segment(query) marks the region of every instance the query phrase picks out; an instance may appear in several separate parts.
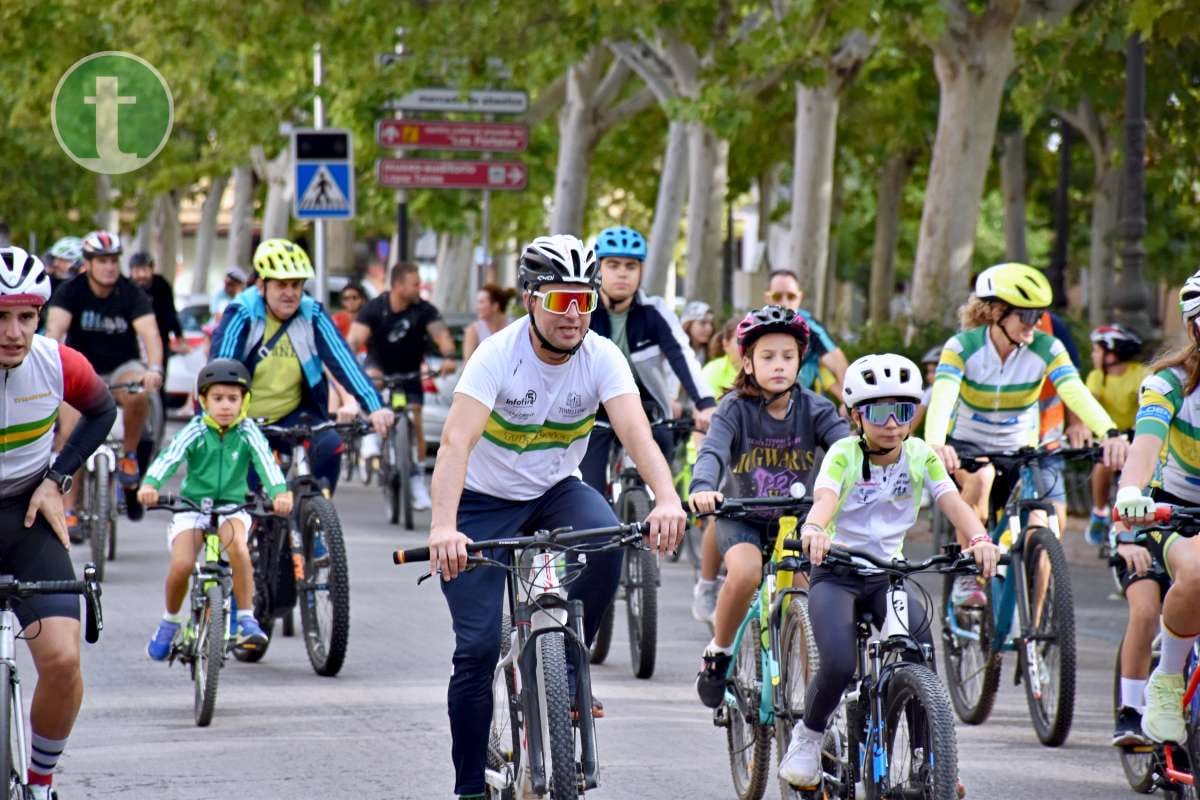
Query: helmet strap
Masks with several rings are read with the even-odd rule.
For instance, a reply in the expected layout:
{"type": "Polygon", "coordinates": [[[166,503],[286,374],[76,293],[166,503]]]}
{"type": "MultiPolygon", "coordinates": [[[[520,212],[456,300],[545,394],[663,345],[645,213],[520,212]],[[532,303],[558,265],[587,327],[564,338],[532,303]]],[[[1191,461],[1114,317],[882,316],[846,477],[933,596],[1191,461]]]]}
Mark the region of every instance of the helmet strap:
{"type": "Polygon", "coordinates": [[[1009,307],[1007,311],[994,323],[1001,331],[1004,336],[1012,346],[1016,349],[1023,347],[1024,343],[1013,339],[1003,325],[1003,323],[1008,317],[1014,313],[1015,309],[1009,307]]]}
{"type": "Polygon", "coordinates": [[[567,356],[564,362],[577,352],[582,345],[587,335],[586,329],[578,342],[573,348],[566,349],[559,347],[548,340],[538,328],[532,308],[532,293],[526,304],[532,330],[542,346],[542,348],[554,354],[567,356]]]}
{"type": "MultiPolygon", "coordinates": [[[[859,441],[859,446],[863,453],[863,465],[862,469],[863,479],[865,481],[870,479],[870,464],[869,457],[873,455],[880,456],[889,454],[898,449],[901,445],[891,448],[872,449],[869,445],[865,431],[861,435],[859,441]]],[[[909,438],[906,435],[905,439],[909,438]]]]}

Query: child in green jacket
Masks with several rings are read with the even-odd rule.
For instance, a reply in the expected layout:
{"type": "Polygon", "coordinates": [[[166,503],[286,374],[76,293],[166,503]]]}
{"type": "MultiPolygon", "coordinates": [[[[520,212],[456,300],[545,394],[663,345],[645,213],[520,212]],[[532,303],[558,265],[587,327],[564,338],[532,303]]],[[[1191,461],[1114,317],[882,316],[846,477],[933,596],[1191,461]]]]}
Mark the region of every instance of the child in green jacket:
{"type": "MultiPolygon", "coordinates": [[[[252,462],[278,515],[287,515],[292,509],[292,494],[263,434],[247,415],[250,377],[244,365],[233,359],[216,359],[204,367],[197,380],[197,395],[205,414],[191,420],[150,465],[137,496],[146,507],[158,502],[160,488],[186,459],[187,473],[179,494],[198,504],[209,498],[215,505],[242,503],[248,490],[247,475],[252,462]]],[[[171,559],[165,585],[165,612],[146,651],[153,660],[165,660],[182,621],[181,609],[207,516],[196,512],[175,513],[167,533],[171,559]]],[[[253,616],[253,574],[247,539],[251,519],[245,511],[220,517],[220,536],[233,570],[233,591],[237,606],[237,646],[246,651],[265,647],[269,639],[253,616]]]]}

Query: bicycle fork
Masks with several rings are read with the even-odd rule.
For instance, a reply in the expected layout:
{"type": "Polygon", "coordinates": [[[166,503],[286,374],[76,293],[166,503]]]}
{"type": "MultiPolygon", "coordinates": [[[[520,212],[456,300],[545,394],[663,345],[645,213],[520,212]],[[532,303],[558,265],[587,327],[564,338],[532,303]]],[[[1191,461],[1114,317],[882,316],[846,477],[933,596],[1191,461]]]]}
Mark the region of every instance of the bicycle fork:
{"type": "Polygon", "coordinates": [[[12,610],[7,608],[0,611],[0,663],[6,664],[9,669],[9,696],[4,698],[4,702],[10,702],[10,731],[14,737],[12,750],[10,767],[18,776],[21,784],[25,785],[28,769],[28,754],[23,721],[23,704],[20,679],[17,669],[15,654],[15,644],[18,627],[16,615],[12,610]]]}

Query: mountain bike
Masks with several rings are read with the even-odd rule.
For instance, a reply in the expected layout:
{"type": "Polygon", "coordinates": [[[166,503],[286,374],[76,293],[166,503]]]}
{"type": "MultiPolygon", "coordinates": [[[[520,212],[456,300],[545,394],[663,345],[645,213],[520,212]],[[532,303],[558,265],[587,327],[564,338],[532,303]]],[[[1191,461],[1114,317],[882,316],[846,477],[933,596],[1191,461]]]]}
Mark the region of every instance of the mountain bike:
{"type": "MultiPolygon", "coordinates": [[[[327,487],[312,474],[307,452],[308,443],[315,435],[326,430],[364,433],[370,426],[362,422],[304,421],[291,426],[260,425],[262,432],[270,438],[291,443],[291,453],[277,454],[295,499],[293,512],[288,519],[269,514],[258,519],[250,535],[250,549],[255,571],[254,616],[269,638],[277,618],[287,618],[298,604],[306,653],[315,672],[322,676],[335,676],[343,665],[348,644],[349,622],[349,575],[342,530],[336,509],[325,493],[327,487]]],[[[236,659],[255,663],[265,656],[268,646],[254,651],[234,650],[236,659]]]]}
{"type": "MultiPolygon", "coordinates": [[[[532,797],[575,798],[598,786],[598,765],[588,651],[584,641],[582,601],[568,599],[568,586],[579,573],[574,567],[589,555],[619,548],[642,548],[646,525],[640,522],[574,532],[569,528],[537,531],[534,535],[467,543],[468,567],[493,567],[506,570],[507,611],[502,628],[501,657],[493,677],[493,703],[486,773],[487,797],[506,800],[532,797]],[[569,664],[574,670],[574,687],[569,680],[569,664]]],[[[394,551],[394,564],[429,561],[428,547],[394,551]]]]}
{"type": "Polygon", "coordinates": [[[215,708],[220,672],[234,644],[234,620],[231,611],[232,585],[232,569],[223,554],[219,533],[220,517],[256,509],[259,504],[256,499],[240,504],[215,504],[207,499],[198,504],[185,497],[165,493],[151,509],[180,513],[195,512],[201,527],[202,548],[193,569],[189,591],[189,616],[173,640],[167,659],[169,665],[177,660],[189,667],[194,686],[194,719],[197,726],[204,727],[210,724],[215,708]]]}
{"type": "MultiPolygon", "coordinates": [[[[1200,796],[1200,788],[1196,781],[1200,756],[1200,671],[1197,667],[1200,656],[1200,646],[1194,646],[1184,669],[1185,692],[1182,703],[1186,734],[1185,741],[1178,743],[1150,743],[1121,749],[1120,756],[1124,773],[1133,791],[1146,794],[1162,788],[1165,797],[1180,800],[1197,800],[1200,796]]],[[[1118,544],[1145,544],[1150,532],[1158,530],[1173,532],[1185,537],[1200,535],[1200,507],[1182,507],[1160,504],[1155,507],[1155,523],[1131,532],[1123,532],[1115,539],[1118,544]]],[[[1121,709],[1121,648],[1118,648],[1114,677],[1114,714],[1121,709]]],[[[1151,672],[1157,664],[1159,655],[1159,638],[1155,637],[1152,653],[1151,672]]]]}
{"type": "Polygon", "coordinates": [[[763,578],[758,593],[739,626],[733,642],[733,659],[728,670],[725,702],[713,711],[714,726],[725,728],[733,785],[739,800],[756,800],[763,796],[771,767],[771,740],[773,733],[780,743],[781,759],[793,724],[802,714],[804,692],[812,673],[804,670],[804,664],[815,663],[815,644],[812,639],[807,615],[806,588],[791,585],[795,567],[784,545],[794,533],[799,516],[809,509],[812,500],[804,497],[803,484],[793,486],[794,495],[757,498],[725,498],[713,516],[736,519],[778,516],[778,532],[773,541],[765,544],[763,578]]]}
{"type": "MultiPolygon", "coordinates": [[[[605,614],[591,650],[591,663],[603,663],[609,650],[615,619],[615,608],[617,599],[624,600],[629,630],[630,661],[634,675],[640,679],[649,679],[653,675],[656,663],[658,620],[658,590],[661,583],[658,556],[649,550],[631,550],[624,554],[619,590],[605,614]]],[[[650,513],[652,502],[651,494],[632,459],[619,446],[615,446],[610,460],[609,471],[610,501],[621,523],[643,522],[650,513]]],[[[674,436],[689,435],[695,424],[690,419],[656,421],[652,426],[655,430],[666,430],[674,436]]]]}
{"type": "Polygon", "coordinates": [[[394,411],[396,419],[387,439],[382,445],[380,456],[380,484],[383,489],[387,517],[390,524],[398,524],[402,517],[405,530],[413,530],[413,503],[411,478],[416,460],[414,453],[416,438],[415,422],[409,409],[404,384],[421,379],[421,371],[387,375],[377,382],[381,389],[385,403],[394,411]]]}
{"type": "MultiPolygon", "coordinates": [[[[0,701],[0,752],[8,762],[7,797],[11,800],[24,800],[30,796],[27,780],[29,757],[25,735],[24,708],[14,642],[22,631],[13,606],[22,599],[45,594],[82,594],[85,600],[85,641],[95,644],[103,627],[100,586],[94,564],[85,564],[82,580],[21,582],[9,575],[0,575],[0,685],[6,694],[0,701]]],[[[28,638],[36,637],[37,622],[29,629],[34,631],[28,638]]]]}
{"type": "MultiPolygon", "coordinates": [[[[860,793],[867,798],[929,798],[933,800],[957,799],[957,743],[949,698],[933,669],[932,647],[922,644],[908,624],[908,585],[925,590],[909,579],[918,573],[979,574],[973,557],[952,543],[941,552],[915,564],[902,559],[884,559],[858,548],[842,548],[835,545],[822,564],[862,576],[888,575],[889,585],[885,620],[877,620],[871,612],[860,613],[857,623],[857,666],[854,680],[844,694],[822,740],[822,783],[814,789],[793,789],[803,800],[852,799],[860,793]],[[880,636],[873,636],[873,625],[880,625],[880,636]]],[[[809,559],[803,556],[786,558],[781,565],[806,570],[809,559]]],[[[786,549],[799,550],[800,540],[790,539],[783,544],[786,549]]]]}
{"type": "Polygon", "coordinates": [[[946,684],[958,718],[969,724],[982,724],[989,716],[998,690],[1003,652],[1017,652],[1015,681],[1023,684],[1034,730],[1042,745],[1060,746],[1069,735],[1074,711],[1076,667],[1075,624],[1069,569],[1053,504],[1040,492],[1040,460],[1054,452],[1066,458],[1099,458],[1101,448],[1095,447],[1050,450],[1027,447],[1012,453],[985,453],[961,460],[964,468],[972,472],[991,462],[1001,471],[1017,470],[1017,479],[1003,505],[994,513],[989,535],[1012,558],[1009,566],[984,586],[985,605],[955,607],[951,599],[953,578],[945,578],[943,601],[943,658],[946,684]],[[1028,525],[1029,513],[1043,511],[1048,527],[1028,525]]]}

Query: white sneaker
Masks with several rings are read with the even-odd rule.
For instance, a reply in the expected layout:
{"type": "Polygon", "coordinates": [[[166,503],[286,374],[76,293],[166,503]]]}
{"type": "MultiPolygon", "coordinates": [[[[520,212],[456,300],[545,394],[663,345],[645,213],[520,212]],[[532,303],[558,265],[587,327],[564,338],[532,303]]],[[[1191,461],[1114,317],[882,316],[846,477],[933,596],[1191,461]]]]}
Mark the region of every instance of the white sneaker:
{"type": "Polygon", "coordinates": [[[694,586],[693,593],[692,615],[698,622],[710,623],[715,615],[719,586],[716,581],[710,582],[697,581],[694,586]]]}
{"type": "Polygon", "coordinates": [[[30,785],[28,788],[28,797],[32,800],[57,800],[58,796],[56,792],[51,786],[41,785],[30,785]]]}
{"type": "Polygon", "coordinates": [[[813,788],[820,784],[822,775],[820,737],[812,735],[801,720],[795,724],[788,749],[781,761],[778,772],[779,777],[794,787],[805,788],[813,788]]]}
{"type": "Polygon", "coordinates": [[[431,498],[425,483],[424,475],[419,473],[414,473],[410,478],[413,510],[418,511],[430,510],[431,506],[431,498]]]}

